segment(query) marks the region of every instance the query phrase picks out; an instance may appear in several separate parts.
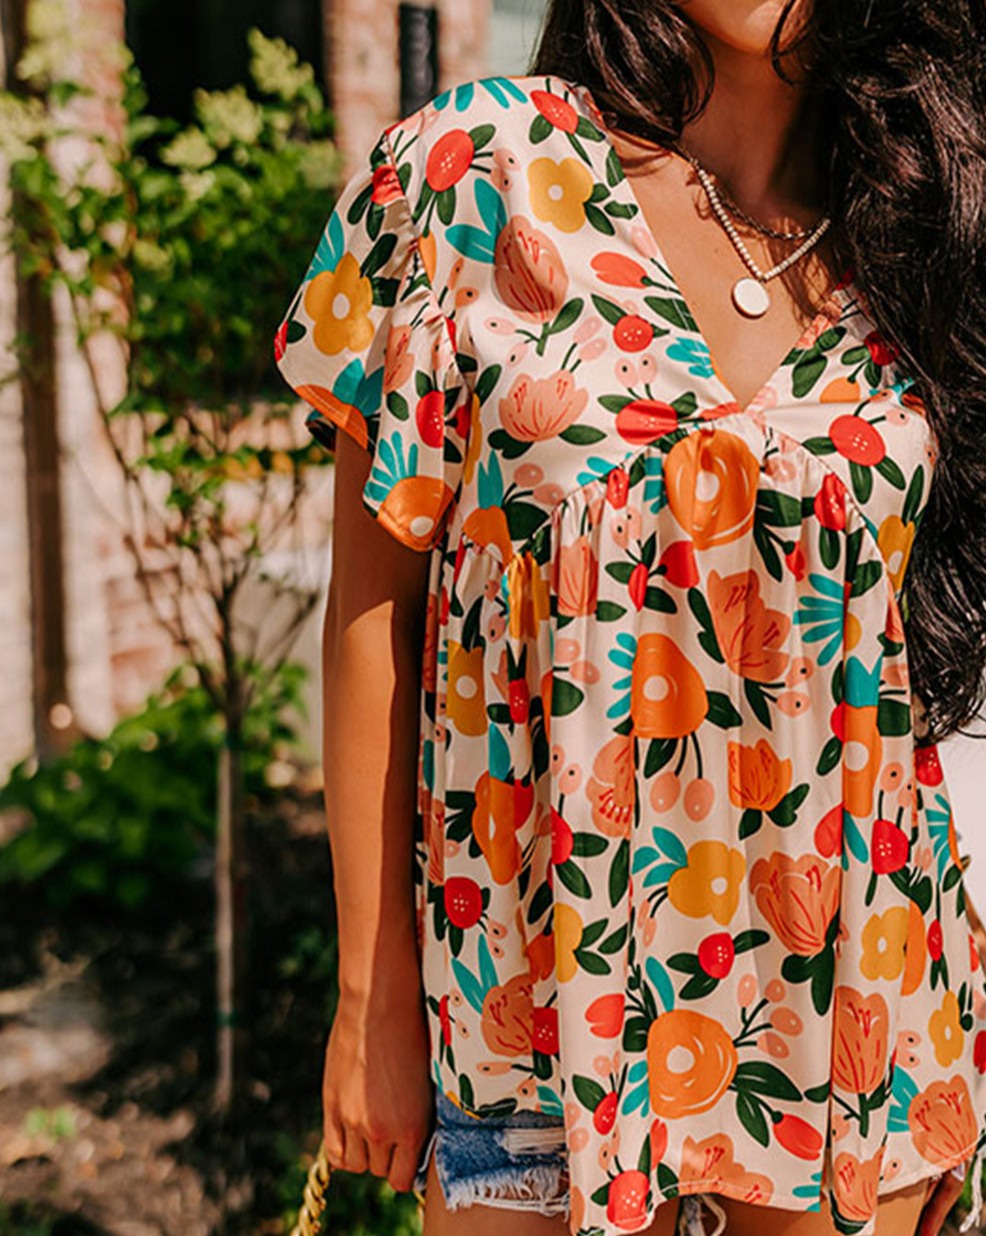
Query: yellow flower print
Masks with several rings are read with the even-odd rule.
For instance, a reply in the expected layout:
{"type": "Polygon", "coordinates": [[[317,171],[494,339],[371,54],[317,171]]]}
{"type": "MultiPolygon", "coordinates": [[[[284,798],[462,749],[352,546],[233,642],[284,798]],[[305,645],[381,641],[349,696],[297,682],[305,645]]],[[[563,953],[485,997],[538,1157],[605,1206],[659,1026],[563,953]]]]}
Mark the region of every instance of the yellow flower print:
{"type": "Polygon", "coordinates": [[[550,616],[550,600],[548,582],[542,575],[534,556],[528,552],[513,555],[506,567],[509,602],[509,628],[511,637],[517,639],[536,636],[541,622],[550,616]]]}
{"type": "Polygon", "coordinates": [[[904,524],[899,515],[891,513],[880,523],[877,540],[895,591],[900,591],[909,558],[917,526],[912,522],[904,524]]]}
{"type": "Polygon", "coordinates": [[[934,1047],[935,1058],[941,1067],[948,1067],[961,1056],[965,1037],[960,1022],[960,1010],[957,996],[950,990],[945,992],[940,1009],[932,1014],[929,1020],[928,1028],[934,1047]]]}
{"type": "Polygon", "coordinates": [[[672,874],[668,883],[668,898],[678,911],[690,917],[699,918],[709,915],[720,925],[728,924],[736,911],[742,882],[746,872],[746,862],[741,850],[729,848],[721,841],[708,840],[695,843],[688,849],[686,866],[680,868],[672,874]]]}
{"type": "Polygon", "coordinates": [[[474,736],[486,733],[488,725],[485,702],[483,670],[483,648],[479,645],[468,651],[458,641],[448,640],[448,686],[446,706],[447,717],[459,733],[474,736]]]}
{"type": "Polygon", "coordinates": [[[577,911],[566,903],[557,903],[554,908],[553,927],[555,943],[555,962],[556,976],[559,982],[569,982],[579,970],[575,952],[581,942],[583,931],[583,922],[577,911]]]}
{"type": "Polygon", "coordinates": [[[872,914],[862,931],[862,945],[863,951],[860,966],[861,973],[869,980],[883,979],[895,980],[902,974],[905,962],[905,945],[907,940],[909,919],[908,909],[902,906],[893,906],[881,914],[872,914]]]}
{"type": "Polygon", "coordinates": [[[574,157],[567,157],[557,161],[545,156],[532,160],[528,165],[528,180],[531,209],[538,219],[554,224],[560,231],[569,233],[578,231],[585,221],[585,203],[591,194],[593,185],[593,176],[584,164],[574,157]]]}
{"type": "Polygon", "coordinates": [[[314,322],[312,338],[319,351],[328,355],[334,355],[345,349],[359,351],[367,347],[373,338],[374,328],[369,316],[372,305],[372,286],[370,280],[361,275],[358,260],[349,252],[343,254],[334,271],[321,271],[309,283],[304,296],[305,309],[314,322]]]}

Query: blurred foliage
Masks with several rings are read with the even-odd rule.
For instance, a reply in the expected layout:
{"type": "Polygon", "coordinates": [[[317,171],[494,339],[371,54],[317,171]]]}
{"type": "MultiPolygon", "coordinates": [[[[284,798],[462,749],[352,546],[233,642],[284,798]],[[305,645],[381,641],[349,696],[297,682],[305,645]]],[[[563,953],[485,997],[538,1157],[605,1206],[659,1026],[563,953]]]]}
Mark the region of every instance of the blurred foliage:
{"type": "MultiPolygon", "coordinates": [[[[331,1175],[323,1224],[326,1231],[344,1236],[421,1236],[421,1219],[418,1203],[414,1194],[398,1194],[384,1181],[368,1174],[360,1175],[338,1171],[331,1175]]],[[[283,1206],[281,1218],[283,1232],[289,1232],[296,1221],[308,1170],[313,1156],[302,1150],[288,1134],[277,1134],[275,1148],[283,1163],[279,1192],[283,1206]]]]}
{"type": "MultiPolygon", "coordinates": [[[[120,721],[106,737],[81,739],[59,758],[42,763],[32,758],[16,763],[0,793],[0,813],[24,814],[28,819],[0,849],[0,886],[13,883],[31,888],[54,909],[64,910],[91,899],[116,910],[136,911],[167,895],[167,889],[189,872],[190,865],[215,834],[216,756],[225,736],[223,721],[201,686],[188,684],[195,674],[187,665],[172,672],[159,692],[152,694],[141,711],[120,721]]],[[[277,791],[268,781],[271,768],[297,746],[298,734],[286,716],[289,707],[302,717],[306,714],[301,688],[308,671],[297,663],[284,663],[275,679],[265,676],[244,721],[245,792],[255,805],[277,791]]]]}

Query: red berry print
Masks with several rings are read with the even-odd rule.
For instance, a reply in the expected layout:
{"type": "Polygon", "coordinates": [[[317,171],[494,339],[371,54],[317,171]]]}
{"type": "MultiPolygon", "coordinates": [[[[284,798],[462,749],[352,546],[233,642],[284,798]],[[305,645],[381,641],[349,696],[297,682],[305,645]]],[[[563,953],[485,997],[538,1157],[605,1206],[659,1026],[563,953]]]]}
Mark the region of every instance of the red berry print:
{"type": "Polygon", "coordinates": [[[383,206],[402,195],[403,190],[396,168],[391,163],[384,163],[375,168],[373,173],[371,198],[374,203],[383,206]]]}
{"type": "Polygon", "coordinates": [[[593,1124],[597,1132],[605,1136],[611,1131],[616,1119],[618,1104],[618,1095],[614,1092],[610,1092],[603,1097],[598,1104],[593,1114],[593,1124]]]}
{"type": "Polygon", "coordinates": [[[915,748],[915,771],[917,779],[920,784],[932,787],[940,785],[943,780],[943,771],[941,766],[937,743],[915,748]]]}
{"type": "Polygon", "coordinates": [[[626,352],[636,352],[644,350],[653,340],[654,334],[653,327],[644,318],[634,314],[625,314],[615,325],[613,331],[613,340],[617,347],[626,352]]]}
{"type": "Polygon", "coordinates": [[[873,825],[871,850],[873,870],[879,875],[893,873],[904,867],[909,857],[910,845],[907,835],[889,820],[877,819],[873,825]]]}
{"type": "Polygon", "coordinates": [[[699,944],[697,956],[702,970],[710,977],[721,980],[728,976],[734,963],[735,951],[733,940],[727,932],[721,932],[708,936],[699,944]]]}
{"type": "Polygon", "coordinates": [[[973,1059],[974,1065],[980,1074],[986,1073],[986,1030],[980,1030],[974,1040],[973,1055],[973,1059]]]}
{"type": "Polygon", "coordinates": [[[566,101],[557,95],[541,90],[533,90],[530,94],[530,99],[540,114],[546,118],[554,127],[568,133],[575,133],[578,123],[578,116],[574,108],[566,101]]]}
{"type": "Polygon", "coordinates": [[[526,679],[519,679],[509,682],[509,704],[511,720],[516,723],[522,723],[526,721],[528,715],[529,701],[529,690],[526,679]]]}
{"type": "Polygon", "coordinates": [[[565,862],[571,857],[574,844],[574,835],[572,829],[556,809],[552,806],[551,813],[552,839],[552,863],[559,864],[565,862]]]}
{"type": "Polygon", "coordinates": [[[613,509],[621,509],[626,505],[629,483],[628,473],[621,466],[615,466],[607,473],[606,484],[606,500],[613,509]]]}
{"type": "Polygon", "coordinates": [[[863,465],[876,465],[886,456],[886,447],[879,430],[861,417],[850,414],[845,414],[835,418],[829,427],[829,435],[839,454],[851,462],[863,465]]]}
{"type": "Polygon", "coordinates": [[[777,1142],[790,1153],[801,1159],[812,1161],[818,1158],[821,1153],[824,1142],[822,1134],[804,1119],[796,1115],[785,1113],[773,1126],[774,1135],[777,1142]]]}
{"type": "Polygon", "coordinates": [[[824,479],[821,486],[814,499],[813,508],[815,517],[823,527],[837,531],[843,529],[846,523],[845,504],[846,488],[840,477],[830,472],[824,479]]]}
{"type": "Polygon", "coordinates": [[[429,153],[426,164],[425,175],[428,185],[436,192],[441,192],[457,183],[464,176],[470,165],[474,154],[474,143],[468,132],[460,128],[444,134],[436,140],[429,153]]]}
{"type": "Polygon", "coordinates": [[[671,405],[654,400],[640,399],[629,402],[616,415],[616,429],[620,436],[633,445],[647,445],[678,426],[678,414],[671,405]]]}
{"type": "Polygon", "coordinates": [[[631,601],[638,611],[643,608],[649,576],[649,569],[645,563],[639,562],[634,567],[628,582],[628,590],[631,601]]]}
{"type": "Polygon", "coordinates": [[[482,914],[482,894],[478,884],[469,877],[455,876],[446,880],[444,887],[444,903],[449,920],[454,926],[464,929],[474,926],[479,920],[482,914]]]}
{"type": "Polygon", "coordinates": [[[547,1055],[557,1054],[559,1047],[558,1016],[557,1008],[549,1007],[542,1007],[533,1009],[533,1044],[534,1050],[547,1055]]]}
{"type": "Polygon", "coordinates": [[[657,566],[664,568],[668,582],[677,587],[690,588],[699,583],[699,574],[696,561],[694,543],[690,540],[678,540],[665,547],[657,566]]]}
{"type": "Polygon", "coordinates": [[[873,330],[865,337],[864,342],[874,363],[880,366],[887,365],[893,362],[899,354],[897,347],[882,336],[879,331],[873,330]]]}
{"type": "Polygon", "coordinates": [[[436,390],[428,393],[417,401],[415,416],[418,433],[422,441],[428,446],[437,448],[442,445],[444,433],[444,393],[436,390]]]}
{"type": "Polygon", "coordinates": [[[941,922],[936,919],[930,924],[927,934],[927,946],[929,955],[933,961],[937,962],[941,959],[943,951],[943,932],[941,922]]]}
{"type": "Polygon", "coordinates": [[[649,1184],[647,1174],[637,1170],[622,1171],[611,1181],[607,1200],[607,1219],[621,1230],[632,1231],[641,1228],[646,1222],[646,1202],[649,1184]]]}

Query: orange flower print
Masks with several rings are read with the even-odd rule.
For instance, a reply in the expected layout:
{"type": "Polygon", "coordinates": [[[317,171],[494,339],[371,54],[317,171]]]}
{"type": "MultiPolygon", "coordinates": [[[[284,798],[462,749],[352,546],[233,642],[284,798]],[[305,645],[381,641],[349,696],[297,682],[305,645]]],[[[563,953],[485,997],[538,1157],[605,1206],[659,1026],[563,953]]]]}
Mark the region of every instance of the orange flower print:
{"type": "Polygon", "coordinates": [[[553,560],[553,587],[557,597],[558,614],[568,616],[581,616],[594,614],[597,601],[598,585],[597,562],[588,537],[582,536],[566,545],[562,545],[553,560]]]}
{"type": "Polygon", "coordinates": [[[500,780],[491,776],[488,770],[483,772],[476,783],[472,827],[473,834],[487,862],[491,876],[496,883],[505,884],[512,880],[520,869],[521,853],[516,833],[529,817],[533,803],[533,788],[517,782],[500,780]]]}
{"type": "Polygon", "coordinates": [[[498,408],[501,424],[512,437],[522,441],[541,441],[556,437],[578,419],[588,402],[589,390],[576,387],[574,376],[569,370],[562,369],[544,377],[533,377],[526,374],[519,374],[499,402],[498,408]]]}
{"type": "Polygon", "coordinates": [[[484,691],[484,648],[479,645],[468,651],[456,641],[448,640],[448,684],[446,704],[447,718],[459,733],[473,736],[486,733],[488,725],[484,691]]]}
{"type": "Polygon", "coordinates": [[[585,202],[590,198],[593,187],[593,175],[581,160],[568,156],[557,161],[546,156],[529,160],[527,166],[529,197],[532,210],[536,217],[557,227],[560,231],[568,233],[578,231],[585,223],[585,202]]]}
{"type": "Polygon", "coordinates": [[[589,263],[601,282],[612,285],[626,287],[643,287],[647,272],[642,264],[624,254],[607,251],[593,254],[589,263]]]}
{"type": "Polygon", "coordinates": [[[493,987],[487,992],[483,1002],[481,1028],[484,1041],[489,1050],[497,1055],[516,1057],[531,1053],[532,1047],[534,1009],[533,1002],[533,981],[529,973],[514,975],[504,984],[493,987]]]}
{"type": "Polygon", "coordinates": [[[758,858],[750,873],[750,889],[760,910],[786,949],[791,953],[805,957],[815,956],[826,948],[826,934],[838,908],[841,878],[840,869],[810,854],[795,858],[783,852],[775,852],[768,858],[758,858]]]}
{"type": "Polygon", "coordinates": [[[947,1081],[936,1081],[914,1096],[908,1107],[907,1117],[909,1130],[916,1149],[924,1159],[944,1169],[956,1165],[971,1155],[977,1139],[978,1130],[976,1116],[966,1081],[958,1074],[947,1081]]]}
{"type": "Polygon", "coordinates": [[[370,317],[373,300],[372,282],[360,273],[359,263],[353,253],[345,252],[334,270],[320,272],[311,279],[304,294],[304,304],[306,311],[313,320],[312,340],[319,351],[327,355],[334,355],[345,349],[359,351],[369,346],[374,334],[374,327],[370,317]]]}
{"type": "Polygon", "coordinates": [[[878,992],[867,996],[846,985],[839,985],[835,991],[832,1075],[834,1084],[849,1093],[868,1096],[881,1084],[887,1069],[889,1033],[889,1013],[885,999],[878,992]]]}
{"type": "Polygon", "coordinates": [[[864,817],[872,811],[875,786],[881,771],[882,753],[882,739],[878,726],[878,705],[853,706],[846,703],[844,710],[844,732],[845,754],[843,765],[843,790],[845,807],[853,816],[864,817]]]}
{"type": "Polygon", "coordinates": [[[668,898],[675,909],[689,917],[700,918],[708,915],[721,925],[726,926],[735,914],[746,869],[746,861],[741,850],[730,848],[718,840],[702,840],[688,848],[686,865],[675,870],[668,881],[668,898]]]}
{"type": "Polygon", "coordinates": [[[535,638],[540,624],[550,614],[550,595],[548,583],[533,555],[527,552],[513,555],[506,566],[507,590],[509,605],[509,634],[514,639],[535,638]]]}
{"type": "Polygon", "coordinates": [[[723,576],[713,569],[709,572],[707,597],[718,644],[729,667],[742,677],[765,683],[777,682],[786,674],[790,658],[781,648],[790,631],[791,619],[780,610],[767,607],[760,594],[760,578],[753,568],[723,576]]]}
{"type": "Polygon", "coordinates": [[[718,1133],[698,1141],[687,1135],[682,1146],[679,1176],[680,1193],[684,1194],[695,1192],[694,1188],[687,1187],[701,1184],[709,1189],[720,1184],[727,1186],[726,1192],[729,1197],[752,1204],[767,1204],[773,1193],[773,1184],[767,1176],[745,1170],[741,1164],[735,1161],[733,1141],[728,1134],[718,1133]]]}
{"type": "Polygon", "coordinates": [[[944,1068],[950,1066],[962,1055],[965,1035],[961,1025],[961,1014],[958,999],[954,991],[948,990],[944,993],[940,1008],[931,1014],[928,1025],[928,1032],[934,1047],[935,1059],[944,1068]]]}
{"type": "Polygon", "coordinates": [[[698,728],[708,711],[708,699],[701,674],[671,637],[660,632],[647,632],[638,639],[632,670],[631,693],[631,711],[635,733],[644,738],[683,737],[698,728]]]}
{"type": "Polygon", "coordinates": [[[877,538],[880,549],[886,562],[894,592],[899,592],[902,585],[917,527],[913,521],[905,524],[897,513],[890,513],[880,524],[877,538]]]}
{"type": "Polygon", "coordinates": [[[693,540],[697,549],[705,549],[735,541],[752,527],[760,470],[759,463],[743,439],[725,430],[703,426],[674,444],[665,458],[664,475],[669,507],[682,528],[693,540]]]}
{"type": "Polygon", "coordinates": [[[535,228],[524,216],[514,215],[509,218],[497,237],[493,267],[494,286],[501,301],[523,320],[543,324],[554,319],[566,299],[569,280],[564,264],[552,239],[545,233],[535,228]]]}
{"type": "Polygon", "coordinates": [[[668,1119],[687,1117],[709,1110],[722,1098],[732,1081],[738,1065],[737,1050],[728,1033],[719,1021],[694,1010],[681,1008],[668,1011],[658,1016],[649,1027],[647,1041],[647,1064],[650,1103],[653,1114],[668,1119]]]}
{"type": "Polygon", "coordinates": [[[729,800],[736,806],[769,811],[781,801],[790,789],[792,778],[792,760],[779,758],[767,740],[759,739],[754,747],[732,741],[728,743],[729,800]]]}
{"type": "Polygon", "coordinates": [[[879,1151],[868,1160],[861,1161],[851,1153],[843,1152],[836,1156],[833,1165],[833,1191],[837,1208],[842,1218],[854,1222],[866,1222],[876,1209],[883,1151],[879,1151]]]}
{"type": "Polygon", "coordinates": [[[635,786],[634,769],[634,740],[631,734],[618,734],[608,741],[594,758],[592,775],[587,781],[586,794],[592,806],[592,821],[602,834],[614,837],[630,837],[633,819],[635,786]]]}
{"type": "Polygon", "coordinates": [[[905,947],[908,939],[909,910],[902,906],[892,906],[882,914],[872,914],[861,933],[862,955],[860,970],[864,977],[870,980],[884,979],[892,981],[900,976],[905,966],[905,947]]]}

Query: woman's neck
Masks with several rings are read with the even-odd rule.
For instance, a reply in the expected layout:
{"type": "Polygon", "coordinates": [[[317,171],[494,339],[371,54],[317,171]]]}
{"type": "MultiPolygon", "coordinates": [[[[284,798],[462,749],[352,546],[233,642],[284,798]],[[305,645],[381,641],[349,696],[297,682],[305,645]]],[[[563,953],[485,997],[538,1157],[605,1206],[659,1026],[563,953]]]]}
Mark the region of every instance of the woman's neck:
{"type": "Polygon", "coordinates": [[[703,34],[715,64],[715,85],[708,105],[700,117],[686,126],[681,136],[684,147],[712,172],[735,200],[756,217],[775,218],[785,215],[794,220],[809,221],[825,206],[826,193],[818,157],[817,110],[804,86],[791,86],[776,75],[768,58],[753,57],[703,34]]]}

